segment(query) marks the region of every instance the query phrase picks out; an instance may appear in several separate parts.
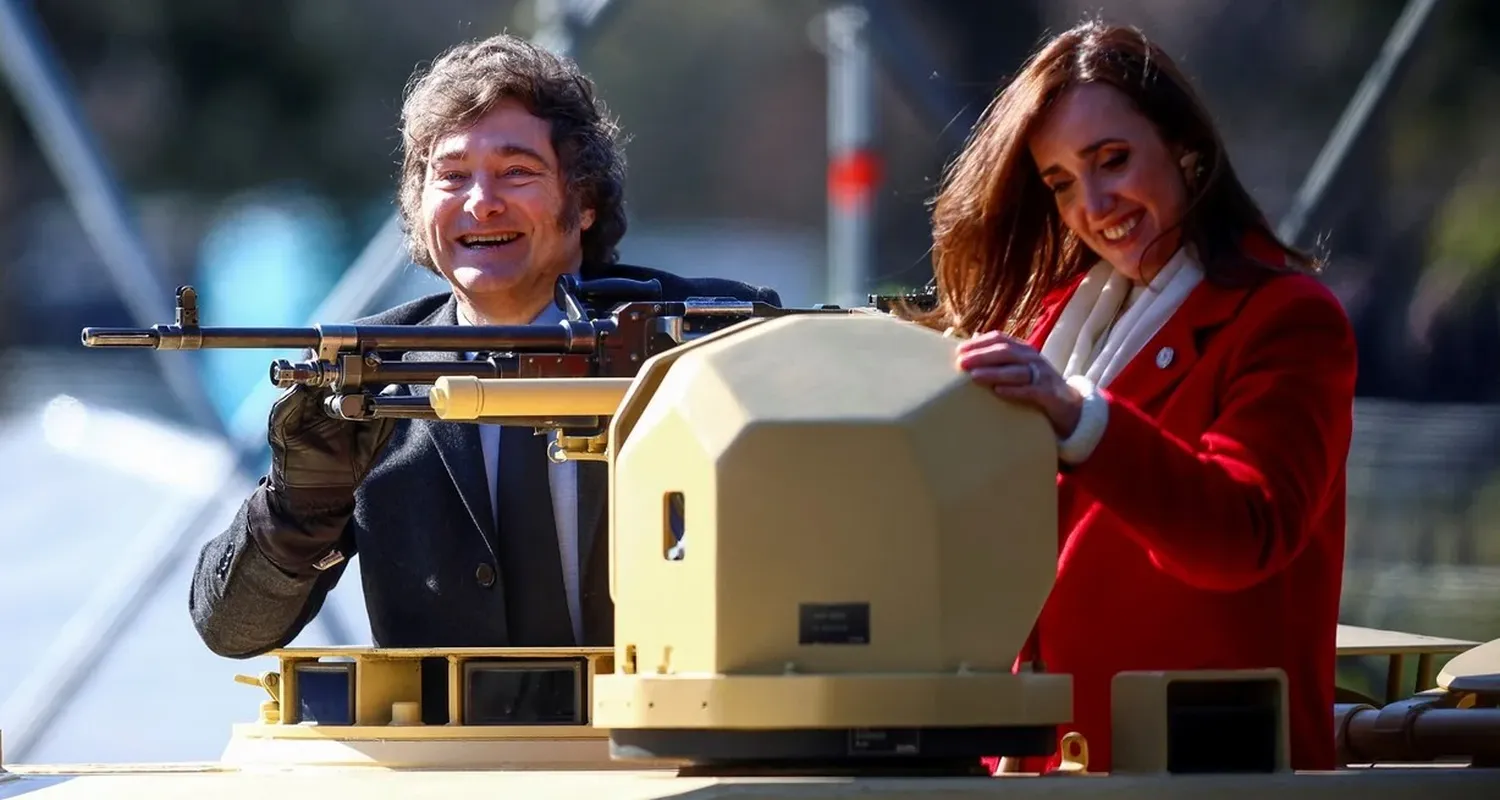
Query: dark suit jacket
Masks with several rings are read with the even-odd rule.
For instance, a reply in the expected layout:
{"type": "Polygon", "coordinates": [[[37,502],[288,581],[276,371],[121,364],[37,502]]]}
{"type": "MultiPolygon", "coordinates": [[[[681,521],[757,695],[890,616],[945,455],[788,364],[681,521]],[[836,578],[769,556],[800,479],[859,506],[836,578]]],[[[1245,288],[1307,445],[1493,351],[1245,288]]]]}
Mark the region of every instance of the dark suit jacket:
{"type": "MultiPolygon", "coordinates": [[[[364,594],[375,645],[385,647],[513,646],[507,631],[503,594],[498,580],[481,581],[476,573],[494,571],[493,526],[477,425],[399,419],[384,452],[356,494],[356,506],[338,547],[348,558],[360,553],[364,594]]],[[[317,613],[349,562],[302,577],[289,574],[264,557],[251,534],[296,536],[266,512],[263,482],[241,507],[229,528],[203,546],[192,582],[189,605],[194,624],[207,646],[218,655],[244,659],[288,644],[317,613]]],[[[610,646],[613,641],[613,608],[608,588],[606,465],[600,462],[578,463],[580,592],[585,646],[610,646]]],[[[583,271],[585,278],[610,276],[660,280],[667,300],[709,295],[781,304],[776,291],[721,279],[689,279],[645,268],[616,265],[583,271]]],[[[456,324],[456,303],[450,292],[421,298],[362,320],[370,324],[456,324]]],[[[414,353],[407,356],[426,360],[457,355],[414,353]]],[[[402,387],[422,393],[428,387],[402,387]]]]}

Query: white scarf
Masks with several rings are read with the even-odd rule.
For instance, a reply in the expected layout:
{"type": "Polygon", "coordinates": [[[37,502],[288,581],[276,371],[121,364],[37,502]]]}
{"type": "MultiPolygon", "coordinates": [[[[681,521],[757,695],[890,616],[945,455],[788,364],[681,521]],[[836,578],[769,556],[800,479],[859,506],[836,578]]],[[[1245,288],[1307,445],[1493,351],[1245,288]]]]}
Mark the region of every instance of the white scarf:
{"type": "Polygon", "coordinates": [[[1087,274],[1063,311],[1043,345],[1042,354],[1065,379],[1081,374],[1099,388],[1107,386],[1172,315],[1204,275],[1201,267],[1188,248],[1178,250],[1153,279],[1149,287],[1136,285],[1107,262],[1101,261],[1087,274]]]}

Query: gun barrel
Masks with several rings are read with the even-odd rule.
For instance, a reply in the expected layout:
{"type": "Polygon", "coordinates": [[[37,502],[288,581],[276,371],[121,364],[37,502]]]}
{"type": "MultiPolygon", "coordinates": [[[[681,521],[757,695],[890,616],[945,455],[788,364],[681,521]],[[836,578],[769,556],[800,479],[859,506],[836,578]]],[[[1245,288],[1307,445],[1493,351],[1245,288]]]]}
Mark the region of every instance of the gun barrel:
{"type": "Polygon", "coordinates": [[[317,361],[292,362],[281,358],[272,363],[269,370],[270,383],[284,389],[295,385],[324,386],[347,390],[370,386],[431,384],[443,376],[468,375],[484,378],[513,378],[518,376],[520,358],[515,356],[497,356],[487,360],[463,361],[404,361],[357,363],[353,369],[347,369],[340,363],[317,361]]]}
{"type": "Polygon", "coordinates": [[[588,322],[565,322],[554,325],[451,326],[444,325],[424,326],[390,325],[368,326],[351,326],[346,329],[356,336],[360,347],[366,350],[416,350],[482,352],[544,352],[589,353],[595,348],[595,324],[588,322]]]}
{"type": "Polygon", "coordinates": [[[1365,705],[1335,704],[1336,737],[1344,764],[1392,762],[1418,762],[1446,758],[1467,758],[1486,765],[1500,764],[1500,709],[1479,707],[1465,709],[1436,707],[1431,698],[1418,697],[1396,702],[1379,709],[1365,705]]]}
{"type": "Polygon", "coordinates": [[[156,348],[158,341],[157,332],[147,329],[107,328],[85,327],[82,332],[82,343],[87,347],[111,347],[156,348]]]}
{"type": "Polygon", "coordinates": [[[121,328],[87,327],[82,330],[82,343],[88,347],[124,347],[166,350],[230,349],[295,349],[316,348],[320,340],[318,328],[232,327],[185,328],[174,325],[157,325],[150,328],[121,328]]]}
{"type": "Polygon", "coordinates": [[[337,340],[340,350],[400,350],[591,353],[595,347],[598,322],[566,322],[555,325],[515,325],[493,326],[330,325],[301,328],[265,327],[209,327],[158,325],[147,328],[84,327],[81,338],[85,347],[146,348],[162,350],[239,349],[319,349],[326,340],[337,340]]]}
{"type": "Polygon", "coordinates": [[[437,419],[436,415],[427,399],[419,396],[373,396],[356,394],[337,396],[328,403],[334,412],[334,416],[341,416],[347,419],[437,419]]]}
{"type": "Polygon", "coordinates": [[[387,362],[374,369],[365,379],[367,383],[431,384],[447,376],[470,376],[489,379],[518,378],[519,359],[515,357],[497,357],[492,361],[444,362],[387,362]]]}
{"type": "Polygon", "coordinates": [[[438,418],[446,420],[466,420],[557,416],[577,417],[614,415],[633,380],[628,378],[543,378],[491,379],[449,375],[436,380],[427,398],[438,418]]]}

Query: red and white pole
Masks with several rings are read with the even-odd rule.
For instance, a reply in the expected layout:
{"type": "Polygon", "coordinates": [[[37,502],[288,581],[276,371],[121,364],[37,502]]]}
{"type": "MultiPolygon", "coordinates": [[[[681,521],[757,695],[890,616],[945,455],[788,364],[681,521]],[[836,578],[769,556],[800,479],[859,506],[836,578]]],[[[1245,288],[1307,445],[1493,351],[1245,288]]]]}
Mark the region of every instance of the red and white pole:
{"type": "Polygon", "coordinates": [[[873,221],[875,192],[880,180],[881,164],[873,146],[874,114],[874,91],[871,58],[866,33],[868,14],[860,2],[845,2],[825,13],[824,25],[828,70],[828,131],[829,165],[827,181],[828,215],[828,302],[846,306],[863,305],[872,288],[869,283],[873,253],[873,221]]]}

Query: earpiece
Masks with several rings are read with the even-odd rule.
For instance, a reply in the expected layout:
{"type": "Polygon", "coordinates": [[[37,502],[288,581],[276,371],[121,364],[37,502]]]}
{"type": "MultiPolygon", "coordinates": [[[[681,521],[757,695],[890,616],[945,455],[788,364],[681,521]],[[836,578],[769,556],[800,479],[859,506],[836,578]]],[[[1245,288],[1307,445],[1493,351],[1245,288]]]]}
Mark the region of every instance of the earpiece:
{"type": "Polygon", "coordinates": [[[1200,154],[1196,151],[1188,151],[1180,160],[1180,165],[1182,169],[1185,181],[1191,186],[1195,184],[1198,178],[1202,175],[1203,169],[1200,163],[1200,154]]]}

